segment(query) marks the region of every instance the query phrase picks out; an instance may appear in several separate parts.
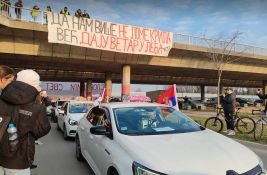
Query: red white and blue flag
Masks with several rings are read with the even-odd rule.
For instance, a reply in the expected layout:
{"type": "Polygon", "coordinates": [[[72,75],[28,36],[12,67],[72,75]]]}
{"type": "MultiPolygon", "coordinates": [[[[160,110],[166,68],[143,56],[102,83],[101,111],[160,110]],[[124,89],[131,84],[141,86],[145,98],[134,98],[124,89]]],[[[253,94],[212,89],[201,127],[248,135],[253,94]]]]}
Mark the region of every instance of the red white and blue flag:
{"type": "Polygon", "coordinates": [[[104,97],[105,91],[107,89],[104,88],[101,93],[99,97],[97,97],[99,98],[94,101],[101,103],[104,99],[104,97]]]}
{"type": "Polygon", "coordinates": [[[178,106],[176,92],[176,85],[173,85],[161,95],[159,97],[157,101],[157,103],[166,104],[171,106],[177,109],[178,111],[178,106]]]}

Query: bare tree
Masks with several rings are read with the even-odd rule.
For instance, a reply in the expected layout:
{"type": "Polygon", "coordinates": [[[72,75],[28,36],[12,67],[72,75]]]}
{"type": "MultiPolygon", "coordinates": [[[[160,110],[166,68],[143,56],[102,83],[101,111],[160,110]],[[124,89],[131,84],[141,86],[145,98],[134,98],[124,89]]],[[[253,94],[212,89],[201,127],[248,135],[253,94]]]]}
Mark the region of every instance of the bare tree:
{"type": "Polygon", "coordinates": [[[225,67],[228,64],[238,61],[239,57],[235,56],[233,56],[233,52],[235,52],[235,55],[244,52],[244,49],[240,52],[238,52],[236,47],[238,46],[237,44],[238,40],[242,34],[241,32],[237,31],[231,35],[229,39],[225,39],[219,38],[215,40],[207,39],[204,36],[208,49],[206,54],[208,58],[209,58],[213,61],[218,74],[217,91],[217,95],[218,101],[217,99],[217,104],[219,107],[219,101],[220,89],[222,74],[225,67]]]}

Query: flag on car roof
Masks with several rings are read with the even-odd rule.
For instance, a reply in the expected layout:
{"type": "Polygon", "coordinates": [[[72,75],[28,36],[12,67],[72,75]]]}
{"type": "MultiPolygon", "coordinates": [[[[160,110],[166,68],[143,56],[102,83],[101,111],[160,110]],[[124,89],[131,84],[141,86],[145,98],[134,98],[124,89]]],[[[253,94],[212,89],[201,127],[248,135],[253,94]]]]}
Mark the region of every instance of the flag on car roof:
{"type": "Polygon", "coordinates": [[[99,98],[94,101],[101,103],[104,99],[105,91],[107,89],[104,88],[101,93],[99,97],[97,97],[99,98]]]}
{"type": "Polygon", "coordinates": [[[175,84],[173,85],[161,95],[159,97],[157,101],[157,103],[166,104],[176,108],[178,111],[178,104],[176,94],[176,86],[175,84]]]}

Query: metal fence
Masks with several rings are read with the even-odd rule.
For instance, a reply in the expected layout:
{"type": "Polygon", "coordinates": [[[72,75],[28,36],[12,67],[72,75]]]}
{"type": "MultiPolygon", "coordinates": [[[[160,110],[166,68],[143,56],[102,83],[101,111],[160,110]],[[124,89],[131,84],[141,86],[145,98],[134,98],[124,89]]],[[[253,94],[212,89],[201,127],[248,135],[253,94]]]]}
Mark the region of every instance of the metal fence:
{"type": "Polygon", "coordinates": [[[41,24],[46,24],[46,11],[29,9],[22,7],[24,8],[18,8],[10,5],[2,1],[0,1],[0,15],[4,16],[11,19],[16,20],[29,22],[33,22],[41,24]],[[37,12],[35,14],[37,15],[33,15],[33,11],[37,12]]]}
{"type": "MultiPolygon", "coordinates": [[[[210,48],[210,46],[220,49],[221,48],[225,48],[225,47],[228,42],[224,41],[209,39],[202,37],[188,35],[182,34],[174,34],[174,42],[177,43],[191,45],[203,47],[208,48],[210,48]]],[[[231,51],[238,52],[246,53],[254,55],[267,55],[267,49],[265,48],[252,46],[250,45],[246,45],[242,44],[232,43],[228,48],[232,47],[231,51]]]]}
{"type": "MultiPolygon", "coordinates": [[[[46,11],[40,10],[36,10],[37,14],[36,18],[32,16],[33,9],[21,8],[19,9],[15,7],[4,2],[0,0],[0,15],[6,16],[6,17],[14,20],[18,20],[30,22],[33,22],[41,24],[47,24],[46,11]]],[[[184,44],[198,46],[202,47],[209,48],[209,43],[212,43],[212,46],[214,46],[219,49],[224,47],[227,42],[217,40],[209,39],[202,37],[195,36],[182,34],[174,34],[174,42],[180,44],[184,44]]],[[[254,46],[241,44],[233,43],[233,46],[231,50],[235,51],[233,52],[237,52],[248,53],[254,55],[262,55],[267,56],[267,50],[266,48],[256,47],[254,46]]]]}

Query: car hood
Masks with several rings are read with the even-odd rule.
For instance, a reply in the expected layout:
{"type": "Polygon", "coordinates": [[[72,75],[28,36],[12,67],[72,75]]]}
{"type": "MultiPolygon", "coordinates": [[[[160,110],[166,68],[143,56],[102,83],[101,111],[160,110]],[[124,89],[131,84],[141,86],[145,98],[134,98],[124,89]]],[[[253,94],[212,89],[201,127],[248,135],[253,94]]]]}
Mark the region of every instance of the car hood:
{"type": "Polygon", "coordinates": [[[70,113],[69,116],[69,118],[76,121],[80,121],[81,119],[85,114],[86,113],[70,113]]]}
{"type": "Polygon", "coordinates": [[[130,154],[134,161],[153,170],[171,175],[181,174],[186,175],[225,175],[227,170],[233,170],[239,173],[243,173],[257,166],[259,162],[258,157],[249,149],[235,141],[224,136],[209,130],[189,133],[170,134],[162,135],[138,136],[132,136],[122,135],[118,141],[124,150],[130,154]]]}

